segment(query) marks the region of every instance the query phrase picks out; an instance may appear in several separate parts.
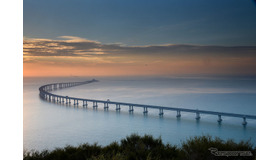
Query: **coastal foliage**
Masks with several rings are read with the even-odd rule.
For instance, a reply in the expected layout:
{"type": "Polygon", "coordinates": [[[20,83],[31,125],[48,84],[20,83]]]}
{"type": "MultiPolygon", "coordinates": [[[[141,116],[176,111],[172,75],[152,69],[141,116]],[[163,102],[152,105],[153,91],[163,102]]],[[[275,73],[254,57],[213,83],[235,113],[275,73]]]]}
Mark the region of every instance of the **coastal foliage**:
{"type": "Polygon", "coordinates": [[[223,141],[219,138],[213,138],[207,135],[205,136],[198,136],[190,138],[183,142],[181,146],[176,146],[168,144],[164,144],[161,138],[154,138],[153,136],[149,135],[140,136],[136,134],[133,134],[123,139],[119,142],[114,142],[104,147],[97,144],[82,144],[76,147],[70,146],[69,145],[63,148],[57,148],[51,151],[47,150],[41,151],[24,151],[23,156],[23,160],[192,160],[231,159],[256,159],[256,150],[250,142],[251,141],[242,141],[237,143],[232,140],[223,141]],[[216,149],[219,151],[246,151],[253,155],[246,155],[248,156],[240,155],[235,156],[231,155],[220,155],[218,156],[213,154],[209,149],[211,147],[216,149]]]}

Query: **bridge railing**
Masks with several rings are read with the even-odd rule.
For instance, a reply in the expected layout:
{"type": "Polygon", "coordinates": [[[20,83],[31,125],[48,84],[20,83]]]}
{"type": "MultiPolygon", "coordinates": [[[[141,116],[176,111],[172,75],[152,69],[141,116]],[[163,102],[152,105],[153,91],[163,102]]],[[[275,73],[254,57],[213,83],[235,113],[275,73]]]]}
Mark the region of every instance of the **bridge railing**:
{"type": "Polygon", "coordinates": [[[39,88],[39,94],[41,98],[52,101],[57,101],[55,102],[62,103],[71,104],[71,100],[74,101],[74,105],[78,105],[79,103],[77,102],[81,101],[83,102],[83,106],[87,106],[89,101],[93,103],[93,107],[98,107],[98,103],[104,104],[104,109],[108,109],[109,108],[109,104],[115,104],[116,106],[116,110],[118,111],[122,108],[119,106],[129,106],[129,112],[133,112],[133,107],[139,107],[144,109],[143,113],[146,114],[148,113],[148,108],[157,109],[159,109],[159,115],[163,117],[163,110],[166,110],[177,111],[177,113],[176,117],[179,118],[181,117],[181,112],[185,112],[194,113],[196,114],[196,119],[199,120],[200,118],[200,114],[203,114],[214,115],[218,116],[218,120],[217,120],[220,124],[222,121],[222,116],[232,117],[243,118],[243,120],[242,124],[245,126],[247,123],[246,119],[256,119],[256,116],[254,115],[239,114],[233,113],[219,112],[202,110],[194,109],[178,108],[161,106],[151,105],[139,104],[122,102],[98,100],[94,99],[89,99],[72,97],[53,94],[54,93],[50,93],[50,91],[60,89],[72,87],[80,85],[88,84],[89,83],[96,82],[98,81],[94,79],[92,80],[81,82],[73,82],[59,83],[55,83],[44,85],[39,88]]]}

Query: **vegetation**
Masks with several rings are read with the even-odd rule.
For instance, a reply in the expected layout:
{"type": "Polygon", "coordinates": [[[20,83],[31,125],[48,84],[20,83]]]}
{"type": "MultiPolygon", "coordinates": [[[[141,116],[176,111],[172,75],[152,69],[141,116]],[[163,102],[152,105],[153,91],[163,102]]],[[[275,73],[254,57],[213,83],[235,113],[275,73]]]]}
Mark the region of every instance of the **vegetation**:
{"type": "Polygon", "coordinates": [[[189,139],[185,142],[183,142],[181,147],[175,146],[168,144],[163,144],[161,138],[154,138],[149,135],[140,136],[135,134],[133,134],[121,140],[120,143],[114,142],[107,146],[103,147],[99,145],[95,144],[91,145],[87,144],[83,144],[77,147],[67,146],[63,148],[58,148],[52,151],[45,150],[40,152],[36,151],[25,151],[23,157],[24,160],[196,160],[196,159],[200,160],[225,159],[256,159],[256,150],[253,146],[249,141],[245,142],[243,141],[236,143],[231,140],[224,141],[218,138],[213,138],[210,136],[206,136],[194,137],[189,139]],[[253,156],[216,156],[209,151],[210,146],[216,148],[220,151],[249,151],[253,156]]]}

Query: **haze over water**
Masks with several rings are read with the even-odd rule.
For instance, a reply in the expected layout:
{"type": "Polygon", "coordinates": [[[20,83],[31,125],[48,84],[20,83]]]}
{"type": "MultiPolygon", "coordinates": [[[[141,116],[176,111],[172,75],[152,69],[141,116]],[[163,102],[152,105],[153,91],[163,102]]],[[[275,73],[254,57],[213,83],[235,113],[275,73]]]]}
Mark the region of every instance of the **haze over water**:
{"type": "Polygon", "coordinates": [[[49,149],[53,149],[57,147],[63,147],[68,144],[73,145],[77,145],[83,143],[97,143],[101,145],[106,145],[124,138],[132,133],[137,133],[141,135],[150,134],[156,137],[162,136],[163,142],[178,145],[183,141],[192,136],[206,135],[217,136],[223,139],[231,138],[236,141],[252,139],[251,140],[255,146],[256,140],[256,124],[255,120],[247,120],[248,124],[245,129],[241,124],[243,119],[239,118],[222,117],[223,120],[222,125],[218,125],[216,116],[204,115],[202,113],[199,123],[195,119],[195,114],[183,113],[180,119],[176,119],[176,112],[172,111],[164,111],[164,116],[160,119],[158,115],[158,110],[149,109],[148,115],[144,117],[142,108],[134,108],[134,114],[128,114],[128,106],[121,106],[121,111],[116,113],[114,105],[109,106],[109,111],[104,111],[101,103],[97,110],[92,109],[92,103],[89,103],[87,108],[83,108],[80,101],[79,108],[60,104],[50,103],[39,98],[39,93],[38,88],[42,85],[50,83],[60,82],[83,81],[95,78],[100,81],[84,85],[53,91],[56,94],[84,98],[115,101],[136,103],[205,110],[245,114],[256,115],[256,81],[255,77],[61,77],[39,78],[25,77],[23,89],[24,109],[24,123],[23,138],[24,148],[29,150],[34,149],[38,150],[49,149]]]}

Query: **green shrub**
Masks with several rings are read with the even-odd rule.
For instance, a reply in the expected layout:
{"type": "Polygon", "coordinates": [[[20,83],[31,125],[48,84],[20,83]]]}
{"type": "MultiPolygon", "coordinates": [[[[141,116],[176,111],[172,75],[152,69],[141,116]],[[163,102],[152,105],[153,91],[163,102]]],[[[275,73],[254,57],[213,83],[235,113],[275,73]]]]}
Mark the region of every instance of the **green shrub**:
{"type": "Polygon", "coordinates": [[[25,160],[190,160],[225,159],[256,159],[256,150],[253,146],[249,141],[244,142],[244,141],[237,143],[232,140],[223,141],[219,138],[213,138],[210,136],[205,136],[193,137],[183,142],[181,147],[174,146],[169,144],[163,144],[161,137],[155,139],[153,136],[149,135],[140,136],[136,134],[133,134],[121,140],[120,143],[114,142],[106,146],[102,147],[96,144],[91,145],[86,143],[87,144],[82,144],[77,147],[69,146],[69,145],[63,148],[57,148],[51,151],[45,150],[40,152],[36,151],[24,151],[23,156],[25,160]],[[220,151],[249,151],[253,155],[248,157],[240,156],[216,156],[208,149],[213,147],[220,151]]]}

